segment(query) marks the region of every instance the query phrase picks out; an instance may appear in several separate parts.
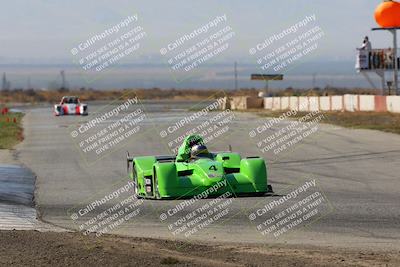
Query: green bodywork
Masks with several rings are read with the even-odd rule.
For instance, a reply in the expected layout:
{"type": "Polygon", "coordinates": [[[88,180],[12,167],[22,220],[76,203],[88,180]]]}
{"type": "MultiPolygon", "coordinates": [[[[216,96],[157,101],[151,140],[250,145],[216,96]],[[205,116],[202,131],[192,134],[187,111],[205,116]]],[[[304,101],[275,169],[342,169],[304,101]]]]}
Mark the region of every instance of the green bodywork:
{"type": "Polygon", "coordinates": [[[230,152],[210,153],[209,157],[192,159],[190,157],[190,149],[194,139],[202,144],[203,140],[199,135],[191,135],[186,137],[184,141],[180,147],[176,156],[144,156],[132,158],[128,156],[128,169],[130,178],[135,182],[137,196],[145,198],[179,198],[192,197],[198,195],[207,190],[209,196],[216,196],[221,195],[229,191],[234,195],[239,195],[264,194],[272,190],[267,181],[267,176],[266,165],[264,159],[258,157],[244,158],[243,160],[239,154],[230,152]],[[208,190],[212,187],[215,190],[208,190]]]}

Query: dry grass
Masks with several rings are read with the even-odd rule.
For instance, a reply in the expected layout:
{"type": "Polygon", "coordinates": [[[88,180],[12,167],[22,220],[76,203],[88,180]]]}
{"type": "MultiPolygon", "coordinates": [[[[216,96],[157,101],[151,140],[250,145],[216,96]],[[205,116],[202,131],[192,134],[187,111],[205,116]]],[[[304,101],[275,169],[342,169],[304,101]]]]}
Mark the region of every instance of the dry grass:
{"type": "MultiPolygon", "coordinates": [[[[323,123],[327,123],[349,128],[362,129],[371,129],[400,134],[400,114],[388,113],[380,112],[382,113],[374,112],[323,112],[324,116],[325,115],[321,122],[323,123]]],[[[273,111],[263,111],[257,113],[261,116],[268,117],[277,117],[281,116],[283,112],[273,111]]],[[[308,112],[299,112],[296,116],[292,116],[297,118],[305,116],[308,112]]]]}
{"type": "Polygon", "coordinates": [[[22,113],[9,113],[5,115],[0,115],[0,149],[10,149],[23,140],[23,129],[21,125],[21,122],[23,115],[22,113]],[[14,121],[15,118],[15,123],[14,121]]]}
{"type": "Polygon", "coordinates": [[[222,95],[234,96],[239,95],[245,95],[256,96],[259,92],[254,89],[246,89],[234,91],[227,91],[215,89],[190,89],[192,90],[164,89],[154,88],[152,89],[135,89],[113,90],[55,90],[51,91],[37,90],[6,90],[0,91],[0,103],[36,103],[43,102],[54,103],[60,101],[61,97],[65,95],[74,95],[79,96],[82,101],[105,100],[113,100],[118,99],[126,95],[136,94],[141,99],[155,99],[190,100],[200,100],[209,98],[217,94],[222,95]]]}

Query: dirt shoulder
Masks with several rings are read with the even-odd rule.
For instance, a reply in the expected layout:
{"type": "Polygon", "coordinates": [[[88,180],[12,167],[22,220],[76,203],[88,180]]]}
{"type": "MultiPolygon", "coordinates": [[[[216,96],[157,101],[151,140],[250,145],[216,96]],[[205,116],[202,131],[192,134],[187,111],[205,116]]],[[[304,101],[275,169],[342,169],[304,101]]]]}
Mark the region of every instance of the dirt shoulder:
{"type": "Polygon", "coordinates": [[[28,231],[0,231],[0,265],[31,266],[155,266],[163,265],[178,266],[400,266],[400,256],[398,251],[388,252],[358,251],[332,249],[328,248],[309,248],[272,246],[263,246],[236,244],[206,244],[164,240],[136,238],[127,238],[109,235],[100,237],[86,236],[79,233],[63,233],[28,231]]]}

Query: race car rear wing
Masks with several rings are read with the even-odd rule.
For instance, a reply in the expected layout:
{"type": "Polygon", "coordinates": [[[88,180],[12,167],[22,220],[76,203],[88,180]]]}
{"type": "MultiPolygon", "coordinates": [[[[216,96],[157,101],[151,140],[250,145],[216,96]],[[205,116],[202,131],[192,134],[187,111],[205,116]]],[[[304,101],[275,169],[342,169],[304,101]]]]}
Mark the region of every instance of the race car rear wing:
{"type": "Polygon", "coordinates": [[[132,164],[133,160],[133,156],[132,158],[127,150],[126,154],[127,152],[127,171],[129,175],[130,168],[129,167],[131,162],[132,164]]]}
{"type": "MultiPolygon", "coordinates": [[[[165,162],[174,161],[176,160],[176,156],[170,155],[162,155],[158,156],[155,156],[156,160],[156,161],[161,162],[165,162]]],[[[131,164],[129,163],[133,163],[134,157],[131,157],[128,151],[127,152],[127,171],[129,174],[131,164]]]]}

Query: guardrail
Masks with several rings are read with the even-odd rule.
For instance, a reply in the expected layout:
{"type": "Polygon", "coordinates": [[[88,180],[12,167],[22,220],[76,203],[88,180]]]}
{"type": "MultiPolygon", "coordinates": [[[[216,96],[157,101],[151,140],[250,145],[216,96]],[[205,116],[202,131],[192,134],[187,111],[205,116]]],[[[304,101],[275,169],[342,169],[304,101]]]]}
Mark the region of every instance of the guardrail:
{"type": "MultiPolygon", "coordinates": [[[[391,48],[386,49],[382,49],[362,50],[357,50],[356,69],[361,70],[394,70],[395,68],[394,50],[391,48]]],[[[400,66],[400,58],[397,56],[397,66],[400,66]]],[[[400,55],[400,51],[398,48],[397,55],[400,55]]]]}

